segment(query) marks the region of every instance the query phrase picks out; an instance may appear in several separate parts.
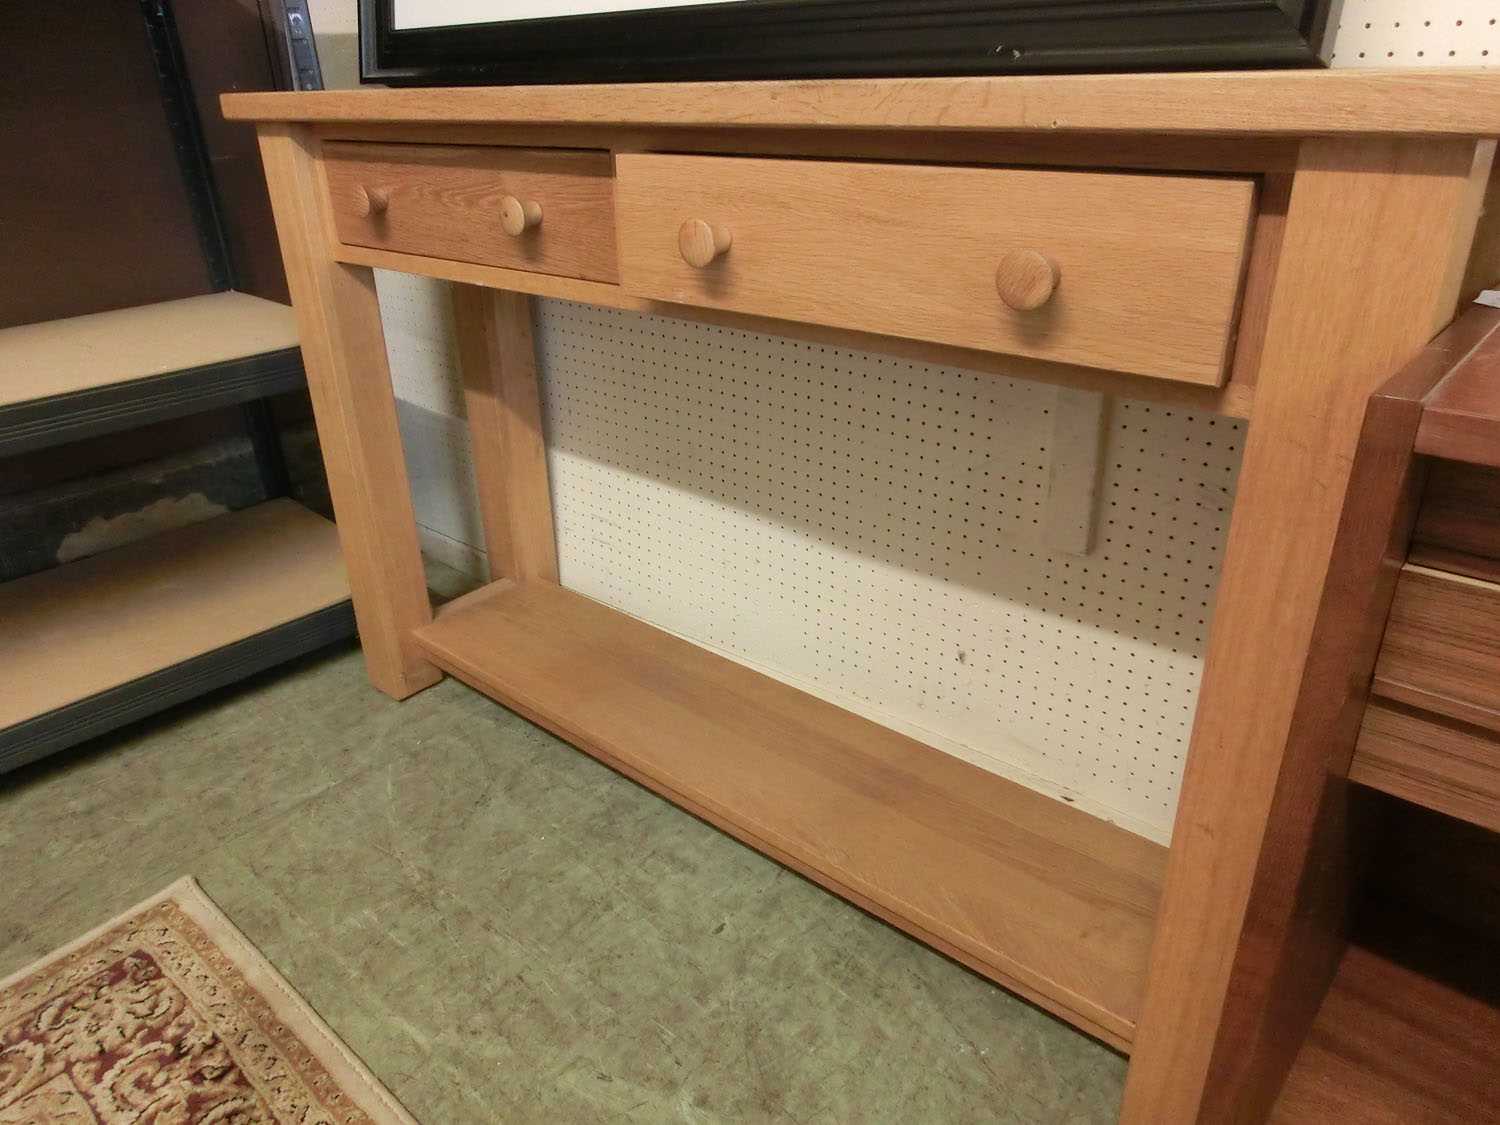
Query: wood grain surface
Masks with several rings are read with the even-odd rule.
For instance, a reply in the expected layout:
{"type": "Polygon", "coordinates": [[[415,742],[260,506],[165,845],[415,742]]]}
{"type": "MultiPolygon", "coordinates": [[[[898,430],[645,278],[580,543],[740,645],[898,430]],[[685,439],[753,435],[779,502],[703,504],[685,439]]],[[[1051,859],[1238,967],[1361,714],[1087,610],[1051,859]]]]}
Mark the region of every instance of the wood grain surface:
{"type": "Polygon", "coordinates": [[[1493,136],[1500,132],[1500,75],[1491,70],[1391,70],[1275,71],[818,80],[335,91],[316,93],[244,93],[223,97],[226,118],[289,121],[372,121],[661,124],[719,126],[865,127],[935,132],[980,129],[1188,134],[1493,136]]]}
{"type": "Polygon", "coordinates": [[[333,241],[327,195],[312,139],[299,127],[265,126],[258,133],[288,284],[294,303],[308,385],[352,593],[358,631],[372,684],[396,698],[404,698],[442,678],[411,640],[409,630],[430,620],[431,612],[399,430],[378,301],[371,270],[335,262],[328,251],[333,241]]]}
{"type": "Polygon", "coordinates": [[[1380,696],[1500,732],[1500,584],[1408,564],[1403,570],[1389,617],[1376,669],[1373,691],[1380,696]]]}
{"type": "Polygon", "coordinates": [[[432,145],[382,145],[326,141],[322,150],[338,240],[347,243],[605,282],[617,279],[610,156],[606,152],[432,145]],[[509,197],[538,206],[539,223],[517,235],[504,230],[505,203],[509,197]],[[386,205],[377,213],[366,213],[360,202],[371,189],[386,196],[386,205]]]}
{"type": "Polygon", "coordinates": [[[1364,1125],[1448,1125],[1494,1121],[1500,1090],[1500,1009],[1485,999],[1449,985],[1380,952],[1353,945],[1345,955],[1308,1040],[1290,1074],[1271,1120],[1277,1125],[1327,1125],[1330,1121],[1364,1125]]]}
{"type": "Polygon", "coordinates": [[[1427,400],[1416,444],[1418,453],[1492,467],[1500,467],[1500,309],[1478,308],[1478,312],[1492,329],[1488,337],[1434,391],[1427,400]]]}
{"type": "Polygon", "coordinates": [[[1208,385],[1222,383],[1246,256],[1255,185],[1243,179],[634,154],[616,159],[622,286],[640,297],[829,325],[1208,385]],[[1050,300],[1032,311],[1009,308],[996,289],[997,267],[1017,250],[1043,255],[1062,278],[1050,300]],[[679,252],[678,232],[686,220],[697,220],[732,233],[733,247],[704,269],[688,264],[679,252]]]}
{"type": "MultiPolygon", "coordinates": [[[[1328,592],[1343,588],[1332,568],[1370,394],[1412,359],[1452,316],[1494,149],[1493,143],[1324,140],[1304,142],[1288,209],[1256,393],[1174,833],[1146,1000],[1122,1112],[1128,1123],[1255,1121],[1269,1110],[1303,1029],[1309,1026],[1342,950],[1340,864],[1323,870],[1316,840],[1337,838],[1337,812],[1325,803],[1330,770],[1353,751],[1366,690],[1325,630],[1346,616],[1328,592]]],[[[1357,535],[1358,549],[1342,558],[1360,574],[1379,575],[1390,543],[1383,529],[1357,535]]]]}
{"type": "Polygon", "coordinates": [[[1485,729],[1438,718],[1429,713],[1373,700],[1366,710],[1348,779],[1494,831],[1500,831],[1500,736],[1485,729]]]}
{"type": "Polygon", "coordinates": [[[1123,1047],[1130,1040],[1142,991],[1163,848],[550,583],[498,583],[452,603],[417,638],[434,660],[453,674],[674,801],[1089,1031],[1123,1047]]]}
{"type": "Polygon", "coordinates": [[[491,578],[558,581],[558,560],[532,330],[532,300],[527,295],[459,285],[452,290],[454,316],[471,448],[491,578]]]}
{"type": "Polygon", "coordinates": [[[685,306],[633,296],[616,285],[341,244],[333,252],[338,261],[491,288],[634,311],[895,356],[918,362],[953,366],[1002,376],[1124,396],[1141,401],[1166,403],[1248,419],[1254,396],[1253,379],[1236,373],[1221,387],[1189,384],[1078,365],[1039,360],[829,326],[789,321],[720,309],[685,306]]]}
{"type": "Polygon", "coordinates": [[[1500,469],[1436,460],[1430,463],[1422,505],[1414,535],[1413,562],[1500,582],[1500,469]]]}

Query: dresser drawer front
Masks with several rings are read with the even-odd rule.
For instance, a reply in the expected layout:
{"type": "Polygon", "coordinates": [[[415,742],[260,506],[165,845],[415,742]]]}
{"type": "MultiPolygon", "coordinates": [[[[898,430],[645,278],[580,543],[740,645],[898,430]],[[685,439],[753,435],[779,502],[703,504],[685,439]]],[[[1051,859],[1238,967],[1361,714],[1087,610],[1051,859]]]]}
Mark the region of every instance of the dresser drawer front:
{"type": "Polygon", "coordinates": [[[1224,379],[1254,205],[1254,182],[1231,178],[638,154],[616,158],[622,284],[635,295],[1211,385],[1224,379]]]}
{"type": "Polygon", "coordinates": [[[1401,572],[1377,663],[1373,688],[1376,695],[1457,720],[1500,732],[1500,585],[1479,579],[1409,565],[1401,572]]]}
{"type": "Polygon", "coordinates": [[[522,270],[609,282],[617,280],[610,154],[603,152],[492,147],[326,142],[323,151],[337,237],[341,243],[522,270]],[[513,219],[518,206],[531,222],[516,234],[505,229],[508,211],[513,219]]]}

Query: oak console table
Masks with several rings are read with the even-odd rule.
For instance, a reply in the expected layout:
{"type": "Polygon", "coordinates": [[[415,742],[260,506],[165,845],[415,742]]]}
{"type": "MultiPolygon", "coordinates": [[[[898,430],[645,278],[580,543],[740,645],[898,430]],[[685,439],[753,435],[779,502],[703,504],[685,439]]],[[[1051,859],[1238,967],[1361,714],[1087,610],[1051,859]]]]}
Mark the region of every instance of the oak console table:
{"type": "Polygon", "coordinates": [[[1383,537],[1340,530],[1367,398],[1447,324],[1470,281],[1490,282],[1489,234],[1478,226],[1500,123],[1500,72],[1194,74],[460,89],[228,95],[225,115],[257,123],[370,679],[400,699],[451,673],[714,824],[1131,1055],[1124,1119],[1144,1123],[1265,1119],[1339,962],[1344,862],[1330,783],[1349,764],[1389,597],[1383,537]],[[540,295],[710,321],[1249,418],[1250,429],[1171,851],[783,685],[560,587],[531,333],[531,297],[540,295]],[[433,615],[425,590],[371,267],[456,281],[455,311],[492,583],[433,615]]]}

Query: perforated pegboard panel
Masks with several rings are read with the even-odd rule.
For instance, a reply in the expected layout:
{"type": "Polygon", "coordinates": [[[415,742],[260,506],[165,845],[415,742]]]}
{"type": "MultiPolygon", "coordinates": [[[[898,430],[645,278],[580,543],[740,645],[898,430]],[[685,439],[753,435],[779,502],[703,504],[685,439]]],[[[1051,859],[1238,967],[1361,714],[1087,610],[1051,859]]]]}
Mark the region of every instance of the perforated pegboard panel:
{"type": "MultiPolygon", "coordinates": [[[[692,324],[543,301],[538,323],[563,576],[568,585],[1010,777],[1062,796],[1158,840],[1169,835],[1242,429],[1228,420],[1121,401],[1113,411],[1099,547],[1088,557],[1050,556],[1039,546],[1035,487],[1046,475],[1052,389],[692,324]],[[983,512],[959,506],[990,481],[983,512]]],[[[398,394],[438,414],[438,422],[404,427],[416,467],[419,517],[435,535],[480,551],[443,285],[381,273],[380,290],[398,394]]],[[[1500,3],[1345,0],[1331,49],[1335,66],[1491,65],[1500,45],[1500,3]]]]}
{"type": "Polygon", "coordinates": [[[549,303],[537,325],[563,583],[979,762],[1159,836],[1173,812],[1239,450],[1239,422],[1131,402],[1118,404],[1109,440],[1099,547],[1089,557],[1051,556],[1040,542],[1056,388],[774,337],[566,303],[549,303]]]}
{"type": "Polygon", "coordinates": [[[1344,0],[1333,39],[1331,61],[1334,66],[1375,67],[1489,66],[1500,52],[1500,1],[1487,0],[1344,0]]]}

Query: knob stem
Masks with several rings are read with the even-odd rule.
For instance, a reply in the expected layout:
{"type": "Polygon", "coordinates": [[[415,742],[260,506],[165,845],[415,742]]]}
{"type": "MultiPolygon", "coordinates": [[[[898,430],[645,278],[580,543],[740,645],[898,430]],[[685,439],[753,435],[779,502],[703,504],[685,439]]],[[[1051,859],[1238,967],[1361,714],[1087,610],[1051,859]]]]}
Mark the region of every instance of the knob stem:
{"type": "Polygon", "coordinates": [[[390,201],[390,191],[386,188],[361,185],[358,190],[357,207],[359,215],[367,218],[382,215],[387,211],[390,201]]]}
{"type": "Polygon", "coordinates": [[[705,268],[729,251],[732,245],[732,232],[726,227],[699,219],[690,219],[681,226],[679,233],[679,250],[684,260],[696,268],[705,268]]]}
{"type": "Polygon", "coordinates": [[[502,198],[500,210],[502,227],[508,235],[518,237],[542,224],[542,209],[540,203],[534,200],[523,200],[513,195],[507,195],[502,198]]]}

